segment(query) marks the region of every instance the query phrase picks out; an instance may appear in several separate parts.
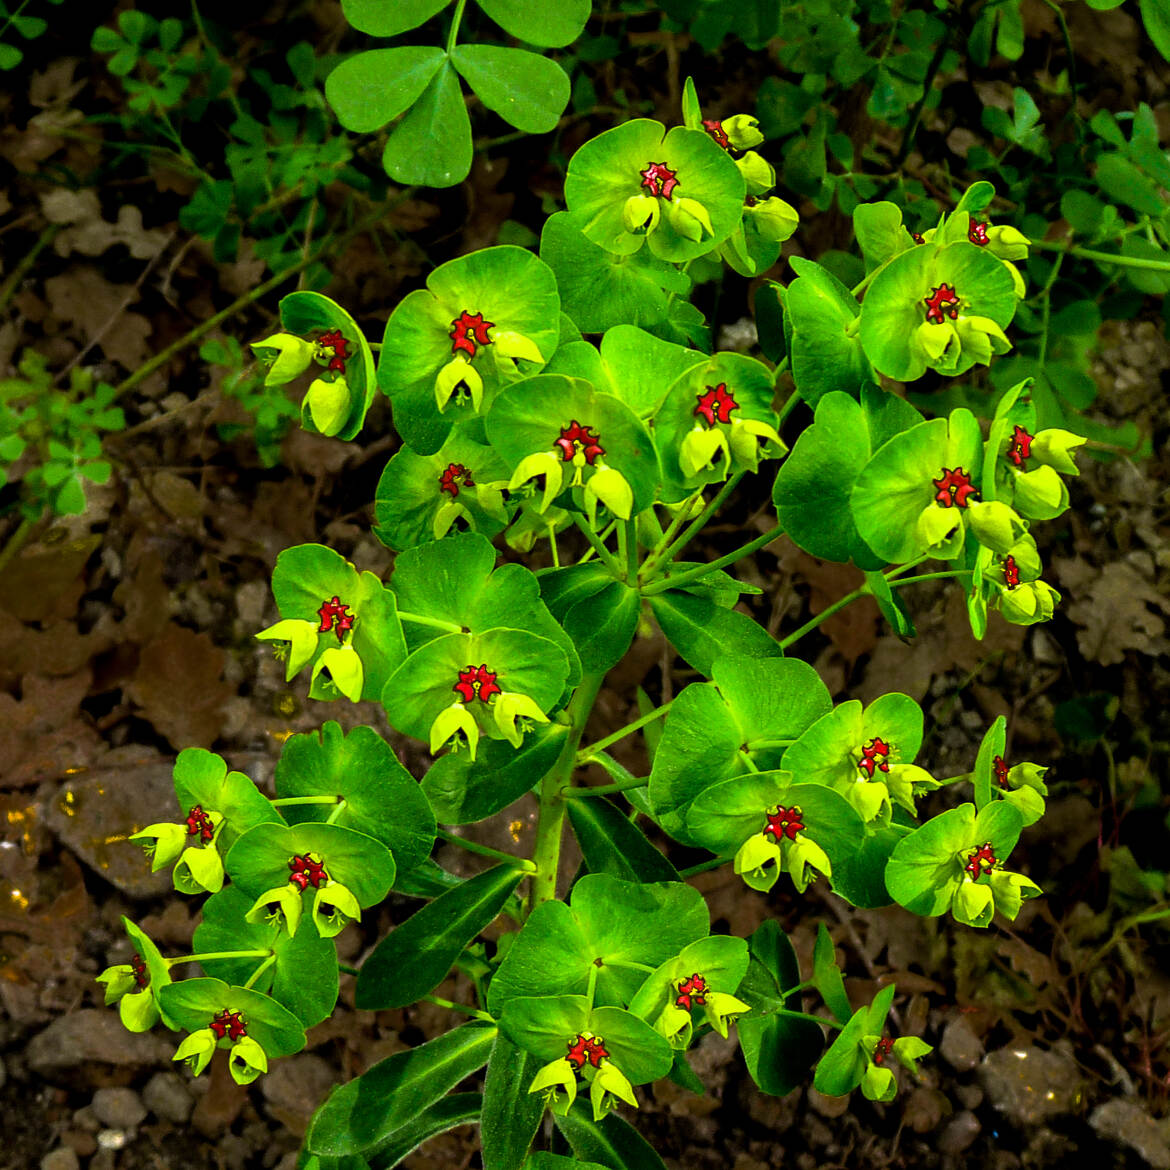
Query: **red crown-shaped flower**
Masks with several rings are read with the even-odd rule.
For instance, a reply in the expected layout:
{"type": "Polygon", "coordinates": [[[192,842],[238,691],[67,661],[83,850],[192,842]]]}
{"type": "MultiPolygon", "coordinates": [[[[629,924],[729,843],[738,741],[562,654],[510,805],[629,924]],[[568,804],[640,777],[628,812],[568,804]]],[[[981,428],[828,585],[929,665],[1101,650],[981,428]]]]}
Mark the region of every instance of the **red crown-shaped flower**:
{"type": "Polygon", "coordinates": [[[475,486],[470,469],[461,464],[452,462],[448,466],[439,477],[440,493],[448,493],[454,498],[459,495],[459,484],[468,487],[475,486]]]}
{"type": "Polygon", "coordinates": [[[497,682],[497,672],[490,671],[484,663],[478,667],[468,666],[458,673],[458,682],[451,688],[458,693],[463,702],[470,703],[477,697],[485,703],[493,695],[503,693],[497,682]]]}
{"type": "Polygon", "coordinates": [[[652,195],[670,200],[674,189],[678,186],[677,172],[671,169],[664,163],[650,163],[640,174],[642,178],[641,186],[652,195]]]}
{"type": "Polygon", "coordinates": [[[674,1005],[690,1012],[693,1005],[706,1005],[706,993],[709,989],[708,984],[701,974],[695,973],[677,984],[678,993],[674,1005]]]}
{"type": "Polygon", "coordinates": [[[858,764],[859,769],[864,772],[868,778],[872,779],[876,769],[887,774],[889,770],[888,758],[891,750],[890,745],[878,737],[876,737],[862,747],[862,757],[858,764]]]}
{"type": "Polygon", "coordinates": [[[970,854],[963,868],[974,880],[984,873],[990,873],[998,862],[990,842],[986,842],[970,854]]]}
{"type": "Polygon", "coordinates": [[[702,127],[714,140],[717,144],[727,150],[731,150],[731,144],[729,139],[720,122],[714,119],[704,119],[702,122],[702,127]]]}
{"type": "Polygon", "coordinates": [[[969,224],[968,237],[969,242],[981,246],[985,246],[989,244],[989,239],[987,233],[987,224],[972,217],[969,224]]]}
{"type": "Polygon", "coordinates": [[[943,507],[953,507],[966,508],[969,504],[969,497],[977,491],[972,482],[960,466],[954,469],[943,468],[943,476],[931,481],[936,488],[935,501],[943,507]]]}
{"type": "Polygon", "coordinates": [[[880,1066],[893,1050],[894,1042],[892,1038],[882,1037],[877,1042],[872,1058],[873,1063],[880,1066]]]}
{"type": "Polygon", "coordinates": [[[214,836],[214,827],[209,817],[200,804],[195,804],[190,810],[185,819],[189,838],[198,835],[201,841],[205,843],[211,841],[214,836]]]}
{"type": "Polygon", "coordinates": [[[1008,778],[1009,772],[1009,768],[1006,762],[1002,756],[994,756],[993,765],[994,776],[1000,788],[1006,790],[1010,788],[1010,784],[1008,778]]]}
{"type": "Polygon", "coordinates": [[[1008,589],[1012,589],[1016,587],[1020,584],[1020,574],[1018,566],[1013,556],[1009,555],[1004,559],[1003,569],[1005,585],[1008,589]]]}
{"type": "Polygon", "coordinates": [[[580,449],[588,466],[593,466],[597,457],[605,454],[605,450],[600,444],[599,435],[588,426],[583,426],[573,419],[568,427],[563,427],[554,443],[562,451],[563,461],[570,463],[580,449]]]}
{"type": "Polygon", "coordinates": [[[136,987],[140,990],[147,988],[150,983],[150,975],[145,963],[141,956],[136,953],[131,957],[130,964],[136,987]]]}
{"type": "Polygon", "coordinates": [[[707,388],[705,392],[697,396],[697,404],[693,412],[695,416],[703,417],[709,426],[714,426],[716,422],[729,423],[731,416],[731,412],[739,406],[732,394],[727,391],[725,383],[721,383],[716,386],[707,388]]]}
{"type": "Polygon", "coordinates": [[[1016,467],[1021,467],[1031,453],[1031,445],[1035,437],[1022,427],[1016,424],[1013,431],[1006,454],[1016,467]]]}
{"type": "Polygon", "coordinates": [[[923,298],[927,306],[926,315],[926,321],[933,323],[940,324],[944,322],[944,318],[948,317],[953,320],[958,317],[959,298],[955,289],[948,284],[942,283],[937,288],[933,288],[930,295],[923,298]]]}
{"type": "Polygon", "coordinates": [[[309,887],[316,889],[330,880],[326,871],[323,862],[310,854],[296,855],[288,861],[288,866],[290,870],[289,882],[297,886],[302,892],[309,887]]]}
{"type": "Polygon", "coordinates": [[[779,842],[784,836],[793,841],[799,832],[805,829],[802,819],[802,813],[799,807],[795,806],[788,808],[779,805],[774,812],[766,814],[766,824],[762,832],[767,835],[771,835],[774,841],[779,842]]]}
{"type": "Polygon", "coordinates": [[[329,371],[336,371],[344,374],[346,361],[350,355],[348,351],[348,342],[339,329],[324,333],[318,340],[318,344],[321,348],[333,350],[333,356],[327,367],[329,371]]]}
{"type": "Polygon", "coordinates": [[[573,1041],[569,1042],[566,1058],[575,1071],[580,1071],[587,1063],[596,1068],[600,1067],[601,1060],[609,1056],[601,1037],[589,1037],[579,1034],[573,1041]]]}
{"type": "Polygon", "coordinates": [[[219,1040],[227,1036],[230,1040],[235,1041],[247,1035],[245,1024],[241,1013],[224,1009],[215,1015],[209,1026],[219,1040]]]}
{"type": "Polygon", "coordinates": [[[452,353],[464,352],[470,357],[474,357],[479,346],[490,344],[489,329],[494,327],[494,323],[484,319],[482,313],[471,314],[464,309],[457,318],[453,320],[449,335],[452,339],[452,353]]]}

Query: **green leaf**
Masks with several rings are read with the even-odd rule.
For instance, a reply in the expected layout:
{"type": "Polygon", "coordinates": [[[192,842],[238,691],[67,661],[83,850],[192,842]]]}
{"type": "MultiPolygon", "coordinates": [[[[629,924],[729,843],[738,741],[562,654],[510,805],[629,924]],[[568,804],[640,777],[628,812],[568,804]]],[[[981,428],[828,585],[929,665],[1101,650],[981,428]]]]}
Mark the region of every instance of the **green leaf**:
{"type": "Polygon", "coordinates": [[[443,188],[457,184],[469,174],[472,157],[471,126],[455,71],[449,61],[444,61],[421,95],[389,137],[383,152],[383,167],[391,178],[402,184],[443,188]]]}
{"type": "Polygon", "coordinates": [[[618,663],[628,650],[636,629],[641,607],[640,593],[624,583],[612,580],[599,591],[579,601],[569,608],[563,622],[565,630],[575,646],[585,670],[593,672],[605,672],[618,663]]]}
{"type": "Polygon", "coordinates": [[[1164,60],[1170,62],[1170,12],[1163,0],[1139,0],[1139,6],[1146,32],[1164,60]]]}
{"type": "Polygon", "coordinates": [[[609,1114],[600,1123],[593,1121],[591,1114],[583,1101],[578,1100],[567,1114],[553,1116],[556,1126],[568,1141],[576,1157],[586,1162],[596,1163],[610,1170],[666,1170],[665,1165],[653,1148],[631,1125],[615,1114],[609,1114]]]}
{"type": "Polygon", "coordinates": [[[379,942],[360,968],[354,1000],[359,1009],[379,1010],[406,1006],[428,994],[443,980],[460,954],[497,916],[524,874],[518,867],[499,865],[475,876],[423,907],[379,942]]]}
{"type": "Polygon", "coordinates": [[[1165,210],[1165,204],[1159,193],[1157,184],[1120,153],[1109,152],[1097,159],[1095,178],[1102,191],[1114,202],[1124,204],[1141,213],[1156,216],[1162,215],[1165,210]]]}
{"type": "Polygon", "coordinates": [[[584,29],[591,11],[591,0],[559,0],[555,3],[533,6],[529,0],[476,0],[484,12],[510,34],[527,43],[544,47],[562,47],[577,39],[584,29]]]}
{"type": "Polygon", "coordinates": [[[336,1158],[376,1148],[399,1131],[413,1124],[420,1113],[444,1096],[453,1087],[483,1066],[489,1057],[497,1035],[496,1027],[474,1020],[406,1052],[399,1052],[381,1061],[359,1077],[334,1090],[315,1115],[305,1140],[307,1150],[336,1158]]]}
{"type": "Polygon", "coordinates": [[[568,815],[588,869],[595,873],[607,873],[626,880],[638,882],[681,881],[680,876],[671,864],[630,819],[605,797],[582,797],[568,800],[568,815]]]}
{"type": "Polygon", "coordinates": [[[527,1089],[542,1063],[539,1058],[521,1049],[504,1036],[499,1034],[489,1059],[484,1089],[481,1128],[482,1155],[484,1170],[521,1170],[544,1113],[544,1103],[540,1094],[530,1094],[527,1089]]]}
{"type": "Polygon", "coordinates": [[[355,28],[372,36],[390,37],[419,26],[449,4],[452,0],[393,0],[392,4],[383,0],[342,0],[342,10],[349,23],[355,28]]]}
{"type": "MultiPolygon", "coordinates": [[[[393,1133],[391,1137],[378,1145],[368,1164],[372,1170],[388,1170],[399,1165],[411,1153],[430,1139],[459,1126],[476,1123],[480,1117],[483,1099],[479,1093],[469,1092],[452,1094],[442,1098],[422,1111],[393,1133]]],[[[361,1170],[361,1167],[350,1167],[344,1160],[329,1167],[321,1164],[319,1170],[361,1170]]],[[[314,1154],[309,1161],[320,1159],[314,1154]]],[[[304,1170],[314,1170],[310,1164],[304,1170]]]]}
{"type": "Polygon", "coordinates": [[[845,991],[841,971],[836,960],[835,949],[824,923],[820,921],[814,949],[814,960],[813,981],[825,1002],[839,1022],[845,1023],[850,1018],[852,1011],[848,996],[845,991]]]}
{"type": "MultiPolygon", "coordinates": [[[[569,78],[562,67],[548,58],[520,49],[478,44],[456,45],[450,61],[487,107],[516,128],[531,134],[540,134],[554,129],[569,100],[570,90],[569,78]]],[[[546,24],[543,13],[539,24],[546,24]]]]}
{"type": "Polygon", "coordinates": [[[419,97],[445,60],[442,50],[433,46],[403,46],[362,52],[344,60],[330,73],[325,86],[326,97],[342,125],[355,132],[371,132],[379,129],[408,109],[419,97]]]}
{"type": "Polygon", "coordinates": [[[667,638],[687,663],[701,673],[709,676],[716,659],[724,654],[740,654],[755,658],[780,657],[783,653],[777,641],[749,616],[720,607],[716,602],[680,589],[670,589],[651,597],[650,602],[653,613],[667,638]]]}
{"type": "Polygon", "coordinates": [[[47,30],[47,21],[40,17],[18,15],[14,14],[11,19],[14,26],[23,38],[31,40],[40,37],[47,30]]]}

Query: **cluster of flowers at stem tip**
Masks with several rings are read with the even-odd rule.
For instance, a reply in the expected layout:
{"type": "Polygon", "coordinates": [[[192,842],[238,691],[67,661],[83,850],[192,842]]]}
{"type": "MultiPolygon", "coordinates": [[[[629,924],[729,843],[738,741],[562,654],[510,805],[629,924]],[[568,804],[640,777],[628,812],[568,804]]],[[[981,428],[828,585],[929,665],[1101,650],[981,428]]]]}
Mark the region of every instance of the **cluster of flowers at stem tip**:
{"type": "Polygon", "coordinates": [[[189,1033],[179,1045],[172,1059],[186,1064],[195,1076],[200,1075],[207,1067],[217,1048],[227,1046],[230,1052],[229,1067],[233,1077],[239,1084],[249,1084],[268,1069],[268,1057],[262,1045],[253,1037],[249,1035],[247,1022],[242,1012],[224,1006],[213,1015],[206,1027],[189,1033]]]}
{"type": "Polygon", "coordinates": [[[225,823],[223,815],[216,810],[205,810],[201,804],[195,803],[185,812],[182,821],[154,823],[130,835],[128,840],[141,845],[151,861],[152,873],[175,865],[174,880],[177,888],[188,892],[203,891],[214,894],[223,886],[224,870],[217,840],[225,823]]]}
{"type": "Polygon", "coordinates": [[[361,917],[360,905],[350,887],[330,876],[324,856],[310,851],[302,854],[295,854],[287,860],[288,875],[287,880],[259,894],[245,915],[245,921],[252,923],[275,923],[290,937],[297,935],[306,899],[311,894],[311,919],[317,934],[324,939],[334,937],[351,921],[358,921],[361,917]]]}
{"type": "Polygon", "coordinates": [[[340,431],[350,413],[352,402],[347,370],[354,353],[351,348],[356,342],[344,335],[339,327],[320,331],[314,339],[308,339],[286,332],[278,333],[251,345],[268,368],[265,378],[265,386],[279,386],[293,381],[315,365],[324,368],[310,384],[305,396],[304,404],[315,426],[322,434],[333,435],[340,431]]]}
{"type": "Polygon", "coordinates": [[[716,465],[721,470],[724,480],[734,469],[755,472],[758,467],[760,452],[759,439],[773,445],[772,451],[784,451],[784,444],[774,426],[760,420],[743,417],[739,403],[724,381],[705,387],[696,394],[692,415],[694,423],[679,445],[679,467],[688,481],[716,465]]]}
{"type": "Polygon", "coordinates": [[[450,689],[457,697],[453,703],[442,709],[432,722],[429,732],[430,751],[436,755],[446,744],[453,750],[459,750],[465,745],[471,760],[475,760],[481,732],[478,718],[485,713],[490,717],[495,730],[514,747],[520,747],[524,735],[534,722],[547,723],[549,718],[529,695],[503,688],[499,681],[500,675],[485,663],[469,664],[459,672],[450,689]]]}
{"type": "Polygon", "coordinates": [[[559,1115],[567,1114],[578,1094],[578,1076],[588,1084],[594,1119],[600,1121],[618,1100],[636,1108],[638,1103],[629,1079],[612,1060],[602,1037],[585,1030],[566,1040],[566,1054],[550,1062],[538,1071],[528,1089],[528,1093],[543,1093],[546,1106],[559,1115]]]}
{"type": "Polygon", "coordinates": [[[787,806],[778,804],[764,812],[760,829],[747,838],[735,854],[733,868],[751,888],[763,891],[771,889],[782,872],[787,872],[798,892],[803,892],[818,872],[829,878],[833,875],[830,859],[821,847],[808,833],[802,809],[798,805],[787,806]]]}
{"type": "Polygon", "coordinates": [[[629,519],[633,509],[633,491],[628,480],[617,468],[607,465],[603,436],[592,426],[571,418],[554,434],[550,431],[548,448],[531,453],[518,462],[507,485],[509,491],[518,491],[527,498],[534,498],[536,490],[540,491],[540,500],[536,507],[538,514],[546,513],[554,499],[567,489],[582,489],[581,499],[591,524],[595,523],[599,505],[604,505],[612,515],[624,520],[629,519]],[[539,479],[544,485],[538,489],[535,485],[539,479]]]}

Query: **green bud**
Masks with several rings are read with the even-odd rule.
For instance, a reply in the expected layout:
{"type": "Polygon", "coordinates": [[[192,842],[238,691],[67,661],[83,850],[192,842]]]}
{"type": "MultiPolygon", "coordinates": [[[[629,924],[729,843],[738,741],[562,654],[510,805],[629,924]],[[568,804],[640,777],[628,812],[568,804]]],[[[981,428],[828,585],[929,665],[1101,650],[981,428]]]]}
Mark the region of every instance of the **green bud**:
{"type": "Polygon", "coordinates": [[[886,1102],[893,1099],[896,1094],[896,1081],[892,1071],[888,1067],[876,1065],[869,1061],[863,1075],[861,1085],[863,1095],[870,1100],[886,1102]]]}
{"type": "Polygon", "coordinates": [[[562,1116],[567,1114],[577,1095],[577,1085],[576,1074],[566,1058],[561,1057],[542,1067],[537,1073],[528,1089],[528,1093],[541,1092],[545,1093],[545,1103],[552,1112],[562,1116]],[[563,1094],[557,1090],[563,1090],[563,1094]]]}
{"type": "Polygon", "coordinates": [[[736,853],[733,865],[734,872],[740,875],[748,886],[762,892],[770,890],[779,878],[782,854],[780,846],[761,832],[752,834],[736,853]]]}
{"type": "MultiPolygon", "coordinates": [[[[931,503],[920,514],[916,523],[916,536],[919,542],[924,548],[932,550],[942,545],[958,532],[961,538],[960,508],[945,508],[936,503],[931,503]]],[[[954,555],[948,548],[947,555],[954,555]]],[[[938,555],[946,559],[941,551],[938,555]]]]}
{"type": "Polygon", "coordinates": [[[364,680],[364,671],[360,657],[352,645],[327,648],[314,665],[310,680],[315,681],[322,671],[327,671],[339,691],[347,698],[356,703],[361,697],[364,680]]]}
{"type": "Polygon", "coordinates": [[[717,453],[722,451],[724,457],[723,468],[725,477],[730,472],[730,451],[726,435],[721,428],[715,427],[708,429],[698,425],[685,435],[680,445],[679,452],[679,464],[684,477],[688,480],[706,470],[713,461],[717,453]]]}
{"type": "Polygon", "coordinates": [[[206,1068],[216,1048],[217,1038],[211,1028],[207,1027],[190,1034],[181,1042],[172,1058],[173,1061],[182,1061],[187,1063],[194,1076],[199,1076],[206,1068]]]}
{"type": "Polygon", "coordinates": [[[1013,502],[1020,513],[1031,519],[1051,519],[1057,517],[1067,509],[1069,502],[1068,490],[1063,480],[1053,467],[1043,464],[1029,472],[1021,472],[1009,468],[1013,487],[1013,502]]]}
{"type": "Polygon", "coordinates": [[[996,870],[989,877],[990,889],[994,897],[994,907],[1012,921],[1016,918],[1023,901],[1042,894],[1041,888],[1024,875],[1008,871],[996,870]]]}
{"type": "Polygon", "coordinates": [[[1031,455],[1041,463],[1051,467],[1064,474],[1078,475],[1079,471],[1071,453],[1087,441],[1085,437],[1057,428],[1046,428],[1037,433],[1031,444],[1031,455]]]}
{"type": "Polygon", "coordinates": [[[312,622],[299,619],[285,619],[254,635],[257,640],[268,641],[288,642],[290,647],[286,662],[286,681],[290,681],[312,657],[318,646],[318,627],[312,622]]]}
{"type": "Polygon", "coordinates": [[[786,867],[798,892],[803,892],[816,875],[810,871],[815,870],[831,878],[831,865],[829,859],[820,846],[804,833],[798,833],[795,839],[787,844],[786,867]]]}
{"type": "Polygon", "coordinates": [[[760,236],[767,241],[779,243],[788,240],[794,233],[799,223],[799,215],[791,205],[779,197],[772,196],[751,206],[745,206],[744,215],[754,223],[760,236]]]}
{"type": "Polygon", "coordinates": [[[751,1010],[750,1006],[729,993],[709,990],[705,994],[704,1014],[708,1022],[725,1040],[728,1034],[728,1025],[738,1017],[747,1013],[751,1010]]]}
{"type": "Polygon", "coordinates": [[[104,1002],[106,1006],[110,1006],[137,988],[137,980],[130,964],[120,964],[107,968],[96,977],[95,981],[104,984],[104,1002]]]}
{"type": "Polygon", "coordinates": [[[988,250],[1002,260],[1011,261],[1026,259],[1031,241],[1017,229],[1009,225],[996,225],[987,227],[988,250]]]}
{"type": "Polygon", "coordinates": [[[303,903],[301,891],[287,882],[269,890],[259,896],[245,915],[245,921],[253,924],[269,922],[276,920],[289,936],[295,936],[301,918],[303,903]]]}
{"type": "Polygon", "coordinates": [[[473,409],[478,414],[482,402],[483,392],[483,380],[464,353],[460,352],[454,355],[451,361],[441,368],[436,377],[434,389],[437,408],[441,414],[448,408],[452,397],[460,386],[464,387],[471,397],[473,409]]]}
{"type": "Polygon", "coordinates": [[[543,512],[547,510],[552,501],[564,488],[564,460],[553,451],[539,451],[523,458],[516,467],[507,485],[509,491],[514,491],[529,480],[544,474],[545,480],[538,512],[543,512]]]}
{"type": "Polygon", "coordinates": [[[738,169],[745,182],[747,194],[760,197],[775,186],[776,178],[774,167],[756,152],[750,150],[741,157],[735,160],[738,169]]]}
{"type": "Polygon", "coordinates": [[[638,235],[648,235],[658,227],[661,215],[658,198],[648,195],[637,195],[629,197],[623,206],[623,224],[627,232],[638,235]]]}
{"type": "Polygon", "coordinates": [[[764,136],[759,128],[759,123],[757,119],[747,114],[736,114],[721,122],[721,126],[733,148],[737,150],[748,150],[764,142],[764,136]]]}
{"type": "Polygon", "coordinates": [[[1003,589],[998,596],[998,607],[1006,620],[1014,624],[1027,625],[1050,620],[1061,595],[1044,581],[1038,581],[1024,582],[1012,589],[1003,589]]]}
{"type": "Polygon", "coordinates": [[[991,885],[983,883],[977,883],[965,880],[960,884],[953,897],[951,909],[956,920],[966,925],[977,927],[987,927],[993,918],[995,906],[991,885]]]}
{"type": "Polygon", "coordinates": [[[151,859],[151,871],[155,872],[172,864],[182,853],[188,841],[188,833],[185,825],[170,823],[155,823],[128,837],[129,841],[140,844],[151,859]]]}
{"type": "Polygon", "coordinates": [[[632,490],[626,478],[617,469],[606,466],[598,466],[584,486],[584,499],[589,522],[594,524],[598,500],[604,504],[614,516],[628,521],[632,510],[633,500],[632,490]]]}
{"type": "Polygon", "coordinates": [[[264,383],[266,387],[286,384],[305,372],[313,362],[314,344],[290,334],[280,333],[250,345],[260,360],[269,367],[264,383]]]}
{"type": "Polygon", "coordinates": [[[350,395],[345,376],[339,376],[331,381],[321,378],[315,379],[310,385],[306,395],[306,399],[313,424],[322,435],[331,436],[336,434],[341,430],[350,411],[350,395]]]}
{"type": "Polygon", "coordinates": [[[517,718],[525,718],[544,723],[548,723],[548,717],[529,695],[516,692],[504,691],[492,698],[491,705],[496,726],[514,748],[520,748],[524,734],[516,725],[517,718]]]}
{"type": "Polygon", "coordinates": [[[968,523],[981,543],[996,552],[1006,555],[1027,530],[1023,521],[1015,511],[1000,501],[971,501],[966,510],[968,523]]]}
{"type": "Polygon", "coordinates": [[[491,350],[495,356],[507,359],[522,360],[541,364],[546,360],[534,342],[520,333],[509,331],[496,331],[493,335],[491,350]]]}
{"type": "Polygon", "coordinates": [[[480,735],[479,727],[474,718],[462,703],[458,701],[441,711],[432,723],[429,734],[429,749],[432,755],[437,755],[441,748],[457,733],[463,732],[467,740],[471,762],[475,762],[477,745],[480,735]]]}
{"type": "Polygon", "coordinates": [[[615,1099],[619,1099],[634,1108],[638,1108],[638,1103],[629,1080],[609,1059],[603,1059],[593,1078],[590,1088],[590,1098],[595,1122],[600,1122],[615,1103],[615,1099]]]}
{"type": "Polygon", "coordinates": [[[224,877],[222,858],[213,842],[205,846],[187,848],[183,853],[172,875],[175,888],[181,893],[192,895],[204,892],[215,893],[222,888],[224,877]]]}
{"type": "Polygon", "coordinates": [[[330,880],[316,890],[312,911],[312,920],[321,938],[334,938],[351,920],[358,921],[361,917],[361,910],[356,898],[350,889],[342,883],[330,880]]]}
{"type": "Polygon", "coordinates": [[[713,237],[713,229],[708,211],[700,202],[687,198],[671,199],[667,204],[667,217],[671,225],[679,235],[694,242],[700,242],[705,238],[713,237]]]}
{"type": "Polygon", "coordinates": [[[229,1069],[234,1080],[241,1085],[251,1084],[261,1073],[266,1072],[268,1067],[267,1056],[260,1044],[252,1036],[242,1036],[232,1044],[229,1060],[229,1069]]]}

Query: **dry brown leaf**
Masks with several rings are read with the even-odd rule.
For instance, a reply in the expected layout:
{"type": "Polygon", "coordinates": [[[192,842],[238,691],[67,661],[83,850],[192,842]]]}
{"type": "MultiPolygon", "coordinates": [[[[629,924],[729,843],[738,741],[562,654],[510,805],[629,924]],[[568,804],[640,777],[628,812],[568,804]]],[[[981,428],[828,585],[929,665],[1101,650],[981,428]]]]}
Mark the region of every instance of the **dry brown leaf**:
{"type": "Polygon", "coordinates": [[[103,750],[102,740],[87,719],[80,717],[80,702],[90,692],[91,672],[86,668],[71,677],[50,679],[27,674],[21,681],[21,699],[0,693],[0,788],[20,787],[62,774],[68,769],[88,766],[103,750]]]}
{"type": "Polygon", "coordinates": [[[42,196],[42,208],[47,219],[52,223],[68,225],[54,240],[54,248],[58,255],[67,256],[75,252],[96,257],[117,244],[126,245],[132,257],[143,260],[154,258],[167,244],[171,236],[163,229],[144,229],[141,209],[126,203],[120,206],[116,224],[103,219],[96,191],[89,188],[76,193],[60,187],[42,196]]]}
{"type": "Polygon", "coordinates": [[[137,368],[150,356],[152,349],[147,340],[153,330],[151,324],[144,316],[125,311],[123,307],[138,301],[138,291],[131,285],[117,285],[106,280],[97,269],[91,266],[81,266],[45,281],[45,290],[53,315],[75,326],[75,334],[82,343],[87,343],[103,331],[116,315],[116,323],[103,334],[100,344],[107,357],[132,370],[137,368]]]}
{"type": "Polygon", "coordinates": [[[43,621],[53,616],[62,617],[72,616],[84,585],[82,575],[89,558],[101,543],[100,535],[92,535],[60,543],[41,550],[26,549],[0,573],[0,607],[23,621],[43,621]]]}
{"type": "MultiPolygon", "coordinates": [[[[1117,562],[1098,572],[1096,576],[1065,609],[1069,618],[1078,625],[1077,638],[1079,648],[1086,659],[1105,665],[1122,664],[1127,650],[1134,650],[1147,655],[1163,655],[1170,647],[1165,636],[1165,621],[1149,607],[1170,612],[1166,599],[1130,565],[1124,562],[1117,562]]],[[[1059,564],[1062,583],[1068,561],[1059,564]]]]}
{"type": "Polygon", "coordinates": [[[142,707],[144,716],[178,749],[190,746],[209,746],[218,736],[223,722],[222,707],[234,691],[221,680],[225,656],[206,634],[197,633],[170,622],[160,636],[142,649],[137,673],[126,689],[130,697],[142,707]]]}

